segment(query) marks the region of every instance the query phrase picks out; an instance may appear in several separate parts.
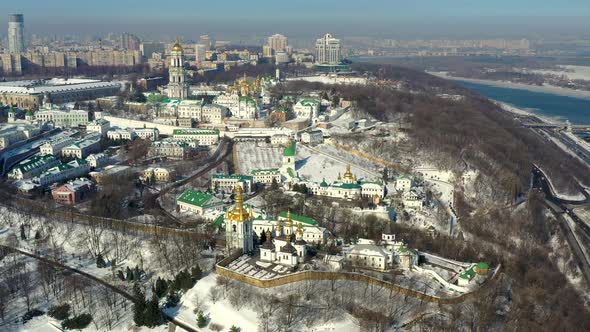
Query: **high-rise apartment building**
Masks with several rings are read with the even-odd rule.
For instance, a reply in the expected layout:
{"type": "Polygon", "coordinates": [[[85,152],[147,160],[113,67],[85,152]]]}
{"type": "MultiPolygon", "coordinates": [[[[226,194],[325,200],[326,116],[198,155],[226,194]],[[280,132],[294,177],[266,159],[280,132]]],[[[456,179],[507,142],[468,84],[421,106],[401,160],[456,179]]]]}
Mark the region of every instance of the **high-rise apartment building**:
{"type": "Polygon", "coordinates": [[[10,53],[21,53],[25,51],[24,34],[24,16],[21,14],[10,14],[8,20],[8,48],[10,53]]]}
{"type": "Polygon", "coordinates": [[[151,58],[153,53],[157,53],[164,54],[166,49],[166,45],[164,43],[156,42],[142,42],[140,45],[140,50],[143,57],[147,58],[151,58]]]}
{"type": "Polygon", "coordinates": [[[267,44],[273,51],[276,55],[277,52],[284,52],[287,50],[288,40],[286,36],[279,34],[275,34],[269,37],[268,36],[267,44]]]}
{"type": "Polygon", "coordinates": [[[318,64],[333,65],[337,65],[341,62],[342,58],[342,48],[341,43],[339,39],[333,38],[331,34],[326,34],[325,36],[316,40],[315,50],[316,52],[316,57],[315,62],[318,64]]]}
{"type": "Polygon", "coordinates": [[[200,44],[205,46],[206,50],[210,50],[212,46],[211,40],[209,35],[201,35],[199,39],[199,44],[200,44]]]}
{"type": "Polygon", "coordinates": [[[140,48],[141,40],[136,36],[132,34],[125,32],[121,34],[120,43],[120,48],[124,49],[125,50],[140,50],[140,48]]]}

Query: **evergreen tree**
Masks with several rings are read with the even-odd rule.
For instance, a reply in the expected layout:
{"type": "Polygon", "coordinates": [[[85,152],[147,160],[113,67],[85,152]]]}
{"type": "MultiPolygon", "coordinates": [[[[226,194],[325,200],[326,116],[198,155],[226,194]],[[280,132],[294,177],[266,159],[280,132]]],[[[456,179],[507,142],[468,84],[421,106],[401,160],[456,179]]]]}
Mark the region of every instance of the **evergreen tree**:
{"type": "Polygon", "coordinates": [[[207,327],[207,319],[205,315],[204,315],[202,311],[199,311],[198,314],[197,320],[197,324],[199,328],[204,328],[206,325],[207,327]]]}
{"type": "Polygon", "coordinates": [[[194,283],[201,278],[202,274],[202,271],[199,265],[198,264],[192,268],[191,271],[192,282],[191,289],[193,285],[194,287],[194,283]]]}
{"type": "Polygon", "coordinates": [[[273,178],[271,184],[271,190],[277,190],[279,187],[279,185],[275,178],[273,178]]]}
{"type": "Polygon", "coordinates": [[[180,297],[177,291],[173,291],[171,290],[168,294],[166,300],[166,304],[164,305],[168,308],[176,307],[178,304],[180,300],[180,297]]]}
{"type": "Polygon", "coordinates": [[[133,278],[135,281],[139,281],[141,278],[141,273],[138,267],[139,266],[136,266],[133,272],[133,278]]]}
{"type": "Polygon", "coordinates": [[[143,326],[145,323],[145,317],[144,313],[146,309],[146,305],[145,296],[140,287],[139,283],[135,283],[133,287],[133,295],[135,299],[134,305],[133,314],[134,321],[137,326],[143,326]]]}
{"type": "Polygon", "coordinates": [[[162,298],[166,293],[168,289],[168,283],[163,279],[162,279],[159,277],[156,281],[154,289],[154,293],[160,298],[162,298]]]}
{"type": "Polygon", "coordinates": [[[26,240],[25,228],[23,224],[21,224],[20,229],[21,240],[26,240]]]}
{"type": "Polygon", "coordinates": [[[229,332],[240,332],[240,328],[233,325],[232,325],[230,329],[229,328],[229,332]]]}
{"type": "Polygon", "coordinates": [[[147,302],[144,314],[143,321],[145,326],[150,327],[154,327],[162,324],[163,320],[163,316],[160,310],[157,296],[154,293],[151,300],[147,302]]]}
{"type": "Polygon", "coordinates": [[[131,281],[135,280],[133,278],[133,272],[128,266],[126,269],[126,279],[127,281],[131,281]]]}
{"type": "Polygon", "coordinates": [[[96,264],[97,268],[105,268],[106,266],[106,262],[105,262],[103,257],[102,254],[99,254],[96,259],[96,264]]]}
{"type": "Polygon", "coordinates": [[[384,168],[383,171],[383,181],[386,182],[387,182],[387,181],[389,177],[389,173],[388,168],[384,168]]]}
{"type": "Polygon", "coordinates": [[[120,280],[125,281],[126,279],[124,274],[122,270],[118,270],[117,275],[120,280]]]}
{"type": "Polygon", "coordinates": [[[41,234],[38,229],[35,233],[35,237],[34,235],[35,240],[37,240],[41,239],[41,234]]]}

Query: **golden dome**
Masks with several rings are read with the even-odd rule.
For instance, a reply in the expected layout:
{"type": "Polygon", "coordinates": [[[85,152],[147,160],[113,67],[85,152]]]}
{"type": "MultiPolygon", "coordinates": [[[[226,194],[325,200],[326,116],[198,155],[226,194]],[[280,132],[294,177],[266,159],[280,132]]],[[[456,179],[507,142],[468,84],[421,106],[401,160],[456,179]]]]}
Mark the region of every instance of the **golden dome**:
{"type": "Polygon", "coordinates": [[[245,210],[243,203],[243,189],[238,185],[235,189],[235,205],[234,209],[226,213],[226,218],[233,221],[240,222],[251,220],[253,216],[251,210],[245,210]]]}
{"type": "Polygon", "coordinates": [[[171,50],[173,52],[183,52],[183,49],[180,43],[180,40],[178,36],[176,39],[176,43],[174,45],[171,50]]]}
{"type": "Polygon", "coordinates": [[[345,172],[343,177],[345,178],[343,179],[353,179],[353,174],[351,173],[350,164],[347,164],[346,168],[346,172],[345,172]]]}
{"type": "Polygon", "coordinates": [[[296,233],[297,235],[301,235],[303,234],[302,227],[302,223],[300,223],[302,222],[298,223],[296,233]]]}

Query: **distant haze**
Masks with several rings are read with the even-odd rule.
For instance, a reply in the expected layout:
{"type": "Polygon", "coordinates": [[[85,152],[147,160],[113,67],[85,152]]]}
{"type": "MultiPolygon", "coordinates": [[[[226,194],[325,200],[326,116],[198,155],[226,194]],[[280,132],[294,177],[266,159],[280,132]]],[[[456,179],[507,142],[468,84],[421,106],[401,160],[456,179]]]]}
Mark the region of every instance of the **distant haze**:
{"type": "Polygon", "coordinates": [[[27,33],[68,35],[69,34],[85,35],[127,31],[152,39],[177,35],[190,39],[197,39],[199,34],[211,33],[218,39],[256,41],[271,33],[282,33],[294,39],[312,39],[326,32],[344,36],[358,36],[400,38],[462,38],[525,37],[540,38],[560,35],[581,36],[590,34],[590,0],[551,1],[515,0],[510,1],[430,0],[403,1],[395,0],[309,0],[281,1],[259,0],[248,2],[235,0],[215,1],[178,0],[172,1],[132,0],[106,0],[96,1],[64,0],[41,1],[37,0],[20,0],[0,2],[0,27],[6,26],[8,13],[24,13],[27,33]]]}

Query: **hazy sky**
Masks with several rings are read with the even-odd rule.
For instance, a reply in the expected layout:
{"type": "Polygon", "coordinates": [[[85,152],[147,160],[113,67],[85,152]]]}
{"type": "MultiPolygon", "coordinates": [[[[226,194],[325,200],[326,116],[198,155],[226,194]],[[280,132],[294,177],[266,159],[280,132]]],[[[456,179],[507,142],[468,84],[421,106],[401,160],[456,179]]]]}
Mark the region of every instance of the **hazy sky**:
{"type": "MultiPolygon", "coordinates": [[[[545,35],[549,33],[569,35],[584,35],[590,31],[590,0],[353,0],[250,0],[223,0],[219,1],[185,0],[162,1],[144,0],[1,0],[0,13],[24,13],[27,31],[31,33],[96,33],[128,31],[146,36],[183,35],[191,38],[201,33],[212,33],[221,38],[251,38],[275,32],[281,32],[294,37],[302,37],[330,32],[349,35],[375,35],[396,37],[437,36],[461,37],[474,36],[522,36],[545,35]]],[[[0,24],[6,26],[6,15],[1,15],[0,24]]]]}

